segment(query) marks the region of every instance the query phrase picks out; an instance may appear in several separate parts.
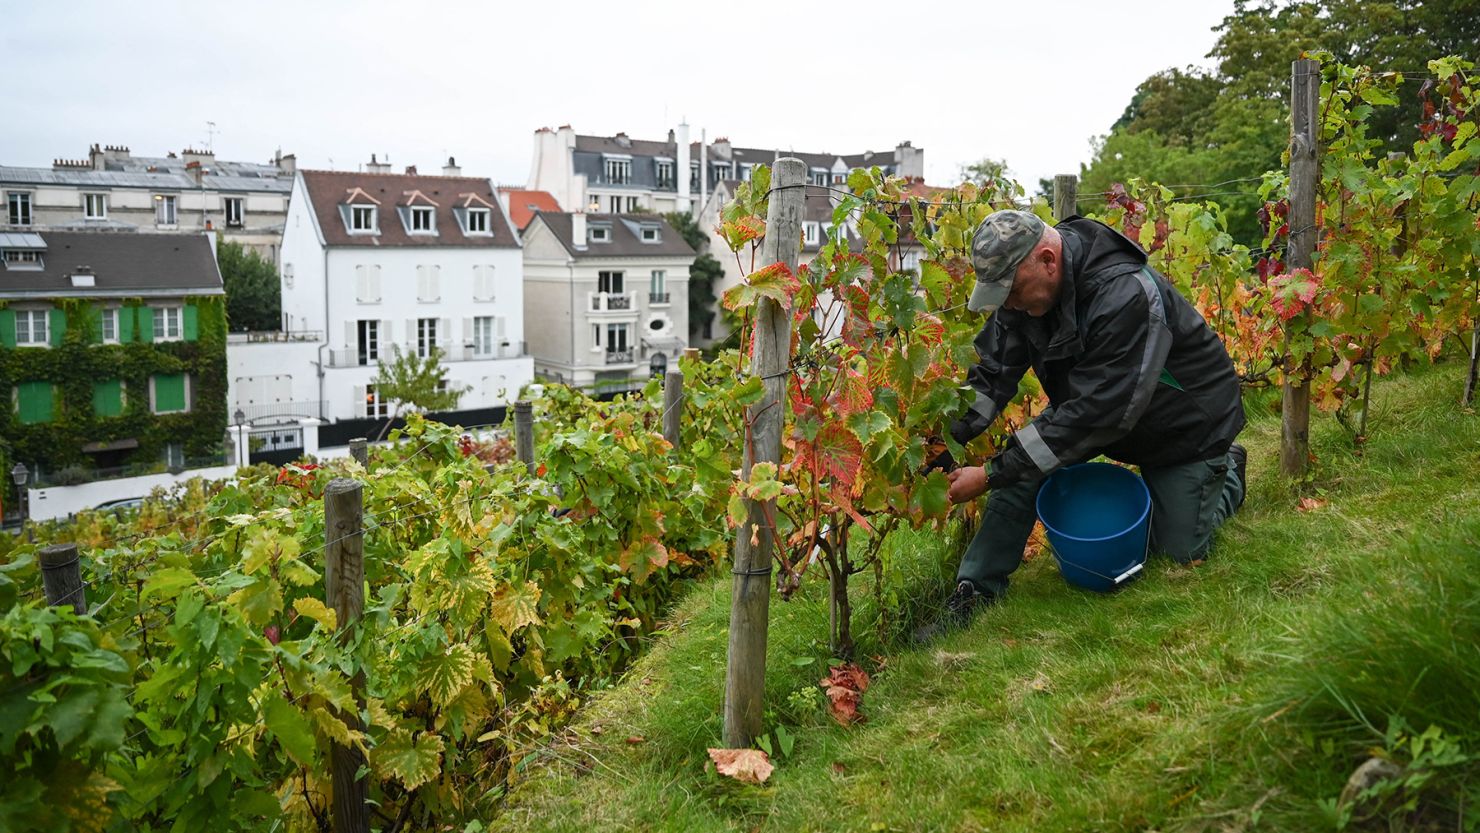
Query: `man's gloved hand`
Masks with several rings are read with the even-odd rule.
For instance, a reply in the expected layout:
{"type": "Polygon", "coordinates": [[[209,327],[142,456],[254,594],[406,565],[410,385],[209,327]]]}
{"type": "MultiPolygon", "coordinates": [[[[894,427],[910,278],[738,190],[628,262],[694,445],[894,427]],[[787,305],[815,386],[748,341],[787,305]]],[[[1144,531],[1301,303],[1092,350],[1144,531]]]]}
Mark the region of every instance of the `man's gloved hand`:
{"type": "Polygon", "coordinates": [[[988,490],[988,474],[983,466],[959,468],[949,472],[946,476],[949,484],[948,497],[953,504],[959,504],[977,498],[988,490]]]}

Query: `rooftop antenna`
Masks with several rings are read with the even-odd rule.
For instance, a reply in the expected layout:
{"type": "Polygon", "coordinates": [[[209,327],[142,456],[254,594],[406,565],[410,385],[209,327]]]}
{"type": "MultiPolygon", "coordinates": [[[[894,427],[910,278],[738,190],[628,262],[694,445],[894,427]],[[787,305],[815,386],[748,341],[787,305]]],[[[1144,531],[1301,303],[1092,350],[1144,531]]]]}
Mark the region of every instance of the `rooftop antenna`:
{"type": "Polygon", "coordinates": [[[213,153],[213,141],[216,130],[216,122],[208,120],[206,123],[207,127],[208,138],[206,143],[208,152],[213,153]]]}

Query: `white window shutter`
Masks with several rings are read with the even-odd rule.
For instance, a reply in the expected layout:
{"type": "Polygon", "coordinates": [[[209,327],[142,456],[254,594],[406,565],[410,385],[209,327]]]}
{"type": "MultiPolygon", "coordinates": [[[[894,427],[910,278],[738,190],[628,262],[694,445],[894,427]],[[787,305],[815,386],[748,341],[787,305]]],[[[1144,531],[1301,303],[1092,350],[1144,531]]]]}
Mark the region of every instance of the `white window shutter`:
{"type": "Polygon", "coordinates": [[[452,319],[448,318],[442,318],[437,325],[437,344],[445,349],[443,351],[448,353],[450,359],[451,353],[451,347],[455,343],[452,334],[452,319]]]}
{"type": "Polygon", "coordinates": [[[498,316],[495,320],[495,335],[500,340],[506,337],[506,317],[502,316],[498,316]]]}
{"type": "Polygon", "coordinates": [[[418,345],[419,335],[416,319],[406,319],[406,335],[404,340],[404,344],[409,345],[410,351],[415,351],[418,345]]]}
{"type": "Polygon", "coordinates": [[[474,326],[474,319],[466,316],[463,320],[462,341],[465,344],[474,344],[476,349],[476,334],[474,326]]]}
{"type": "Polygon", "coordinates": [[[431,301],[440,301],[440,265],[432,265],[429,269],[429,296],[431,301]]]}
{"type": "Polygon", "coordinates": [[[378,351],[382,357],[388,357],[390,354],[390,345],[394,343],[391,320],[381,320],[378,335],[378,351]]]}
{"type": "Polygon", "coordinates": [[[367,266],[362,265],[355,265],[355,284],[356,300],[363,303],[368,300],[367,266]]]}
{"type": "Polygon", "coordinates": [[[418,301],[423,302],[428,301],[427,292],[427,285],[426,268],[423,264],[415,266],[416,280],[416,291],[418,301]]]}
{"type": "Polygon", "coordinates": [[[377,265],[370,266],[370,279],[371,301],[378,303],[381,299],[381,267],[377,265]]]}
{"type": "Polygon", "coordinates": [[[349,320],[344,323],[345,329],[345,346],[346,350],[352,350],[356,348],[357,344],[357,322],[353,320],[349,320]]]}
{"type": "Polygon", "coordinates": [[[365,417],[369,416],[368,406],[366,401],[367,389],[365,385],[358,385],[353,387],[352,393],[354,405],[354,413],[356,417],[365,417]]]}

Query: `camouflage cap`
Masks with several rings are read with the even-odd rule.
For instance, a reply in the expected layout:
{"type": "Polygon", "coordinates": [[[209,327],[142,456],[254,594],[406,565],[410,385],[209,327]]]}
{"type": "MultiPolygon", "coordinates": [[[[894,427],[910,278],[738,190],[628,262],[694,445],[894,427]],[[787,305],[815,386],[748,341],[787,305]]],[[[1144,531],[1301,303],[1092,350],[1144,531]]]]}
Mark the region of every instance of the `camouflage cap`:
{"type": "Polygon", "coordinates": [[[1004,302],[1011,291],[1017,268],[1040,241],[1045,228],[1044,222],[1032,213],[1016,210],[996,211],[988,216],[975,231],[972,242],[972,260],[976,275],[976,286],[967,305],[969,310],[979,312],[993,312],[1004,302]]]}

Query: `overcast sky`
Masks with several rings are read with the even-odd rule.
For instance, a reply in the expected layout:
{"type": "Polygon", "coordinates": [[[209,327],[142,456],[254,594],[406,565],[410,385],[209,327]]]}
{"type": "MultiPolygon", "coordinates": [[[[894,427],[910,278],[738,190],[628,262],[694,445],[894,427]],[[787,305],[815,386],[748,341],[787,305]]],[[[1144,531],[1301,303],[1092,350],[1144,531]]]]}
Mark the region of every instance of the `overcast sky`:
{"type": "Polygon", "coordinates": [[[297,155],[300,167],[354,169],[375,154],[434,173],[450,154],[470,173],[517,185],[527,180],[534,129],[569,123],[580,133],[661,139],[679,120],[740,145],[841,153],[887,150],[906,138],[926,151],[927,178],[938,185],[954,182],[959,165],[985,157],[1005,158],[1021,182],[1073,171],[1090,158],[1090,139],[1107,131],[1144,77],[1171,66],[1202,65],[1233,0],[1196,0],[1141,6],[1095,0],[932,2],[665,2],[560,0],[508,3],[305,0],[237,3],[0,0],[0,47],[9,74],[0,133],[0,164],[48,167],[54,157],[83,158],[90,143],[128,145],[137,156],[206,145],[211,120],[218,159],[267,161],[278,148],[297,155]]]}

